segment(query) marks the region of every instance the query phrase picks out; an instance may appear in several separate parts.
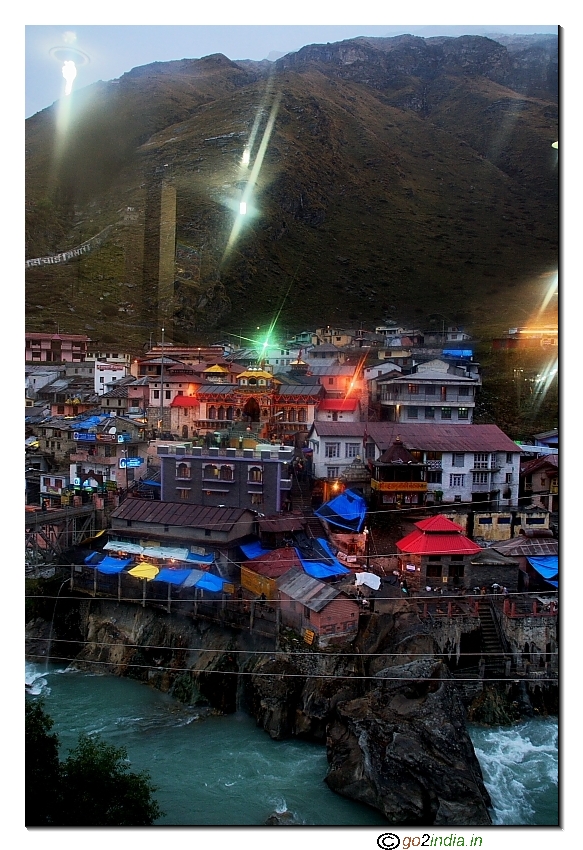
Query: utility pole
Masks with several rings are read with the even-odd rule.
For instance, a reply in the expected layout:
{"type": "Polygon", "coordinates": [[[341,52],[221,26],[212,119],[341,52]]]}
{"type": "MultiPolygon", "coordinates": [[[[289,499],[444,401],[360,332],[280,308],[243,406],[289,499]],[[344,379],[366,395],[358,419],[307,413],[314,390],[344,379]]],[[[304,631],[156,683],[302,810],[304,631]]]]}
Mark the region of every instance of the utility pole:
{"type": "Polygon", "coordinates": [[[163,388],[164,374],[164,327],[162,327],[162,341],[161,345],[162,349],[161,361],[160,384],[160,430],[162,433],[163,429],[164,387],[163,388]]]}

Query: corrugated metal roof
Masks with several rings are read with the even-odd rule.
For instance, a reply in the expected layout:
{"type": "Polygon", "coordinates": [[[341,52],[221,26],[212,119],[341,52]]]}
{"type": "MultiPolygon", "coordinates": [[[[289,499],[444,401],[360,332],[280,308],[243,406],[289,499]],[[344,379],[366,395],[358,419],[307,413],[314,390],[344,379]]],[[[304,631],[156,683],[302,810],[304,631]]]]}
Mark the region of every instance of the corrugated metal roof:
{"type": "Polygon", "coordinates": [[[318,421],[313,424],[313,430],[321,437],[362,437],[366,431],[370,439],[374,441],[382,452],[395,442],[396,437],[400,436],[403,443],[409,450],[472,452],[489,451],[518,452],[518,447],[498,426],[489,424],[447,425],[440,424],[377,422],[339,422],[318,421]]]}
{"type": "Polygon", "coordinates": [[[277,396],[280,398],[300,396],[308,396],[319,397],[322,393],[322,387],[318,384],[301,384],[297,385],[287,384],[282,384],[277,391],[277,396]]]}
{"type": "Polygon", "coordinates": [[[208,507],[164,501],[153,501],[136,498],[126,498],[122,504],[112,513],[112,519],[119,519],[173,526],[213,529],[219,531],[229,531],[244,518],[253,514],[248,509],[208,507]]]}
{"type": "Polygon", "coordinates": [[[261,532],[291,532],[303,529],[307,520],[301,515],[294,516],[289,514],[285,516],[263,517],[258,519],[258,525],[261,532]]]}
{"type": "Polygon", "coordinates": [[[294,600],[300,602],[311,610],[318,612],[339,595],[340,591],[307,575],[302,571],[291,569],[277,582],[278,589],[294,600]]]}
{"type": "Polygon", "coordinates": [[[292,547],[283,547],[272,551],[253,559],[242,565],[261,575],[271,578],[278,578],[282,576],[291,569],[301,570],[301,563],[294,548],[292,547]]]}
{"type": "Polygon", "coordinates": [[[554,539],[546,538],[527,538],[520,534],[518,537],[499,543],[492,547],[502,554],[509,557],[525,557],[534,556],[557,555],[559,550],[558,541],[554,539]]]}

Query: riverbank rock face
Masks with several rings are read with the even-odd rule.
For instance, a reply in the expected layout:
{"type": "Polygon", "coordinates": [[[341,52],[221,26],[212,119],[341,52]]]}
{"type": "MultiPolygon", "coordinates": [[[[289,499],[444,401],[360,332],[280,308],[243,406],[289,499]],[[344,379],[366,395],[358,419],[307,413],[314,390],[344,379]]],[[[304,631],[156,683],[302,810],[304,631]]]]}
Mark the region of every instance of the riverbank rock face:
{"type": "Polygon", "coordinates": [[[330,768],[325,782],[336,792],[376,808],[394,825],[442,826],[485,825],[492,823],[488,811],[490,799],[484,785],[481,770],[465,727],[463,706],[442,664],[434,661],[418,661],[398,667],[388,668],[377,674],[378,685],[363,697],[336,705],[334,718],[328,728],[327,747],[330,768]]]}

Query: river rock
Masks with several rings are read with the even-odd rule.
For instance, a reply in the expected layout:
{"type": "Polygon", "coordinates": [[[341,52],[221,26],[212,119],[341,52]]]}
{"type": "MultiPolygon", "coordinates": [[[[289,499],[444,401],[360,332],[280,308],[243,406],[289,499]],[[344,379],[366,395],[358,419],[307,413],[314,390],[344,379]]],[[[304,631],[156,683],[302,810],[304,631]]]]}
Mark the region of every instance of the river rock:
{"type": "Polygon", "coordinates": [[[474,826],[490,824],[490,798],[484,785],[481,769],[465,726],[464,710],[451,679],[440,661],[426,660],[386,669],[377,674],[378,685],[362,697],[336,705],[333,719],[328,728],[327,747],[329,766],[326,783],[336,792],[380,810],[391,824],[417,826],[474,826]]]}

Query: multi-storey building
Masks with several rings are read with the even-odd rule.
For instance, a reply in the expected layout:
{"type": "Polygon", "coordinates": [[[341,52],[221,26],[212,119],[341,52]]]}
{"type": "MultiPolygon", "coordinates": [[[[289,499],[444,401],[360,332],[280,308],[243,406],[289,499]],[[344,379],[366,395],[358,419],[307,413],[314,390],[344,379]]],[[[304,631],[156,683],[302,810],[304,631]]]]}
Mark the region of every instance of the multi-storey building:
{"type": "Polygon", "coordinates": [[[382,377],[376,381],[380,391],[380,408],[383,419],[394,422],[424,421],[434,423],[450,423],[471,424],[475,405],[476,391],[481,382],[480,375],[457,367],[453,367],[445,361],[437,359],[417,366],[415,372],[406,375],[382,377]]]}
{"type": "Polygon", "coordinates": [[[364,457],[370,468],[399,439],[413,461],[426,466],[425,479],[418,477],[409,490],[387,481],[378,480],[374,489],[376,502],[387,507],[397,507],[401,504],[417,505],[443,503],[488,503],[501,507],[516,506],[518,502],[520,448],[495,425],[459,425],[374,422],[329,422],[315,421],[309,433],[308,440],[313,453],[313,473],[315,477],[332,481],[341,478],[356,456],[364,457]]]}
{"type": "Polygon", "coordinates": [[[40,363],[83,362],[86,357],[88,345],[91,339],[86,335],[78,334],[51,333],[26,332],[25,337],[25,362],[40,363]]]}
{"type": "Polygon", "coordinates": [[[294,452],[293,447],[281,446],[258,445],[256,449],[248,448],[243,449],[211,447],[207,449],[187,443],[183,445],[158,446],[157,452],[161,465],[161,500],[179,502],[210,507],[248,508],[267,515],[281,511],[291,488],[291,464],[294,452]]]}

